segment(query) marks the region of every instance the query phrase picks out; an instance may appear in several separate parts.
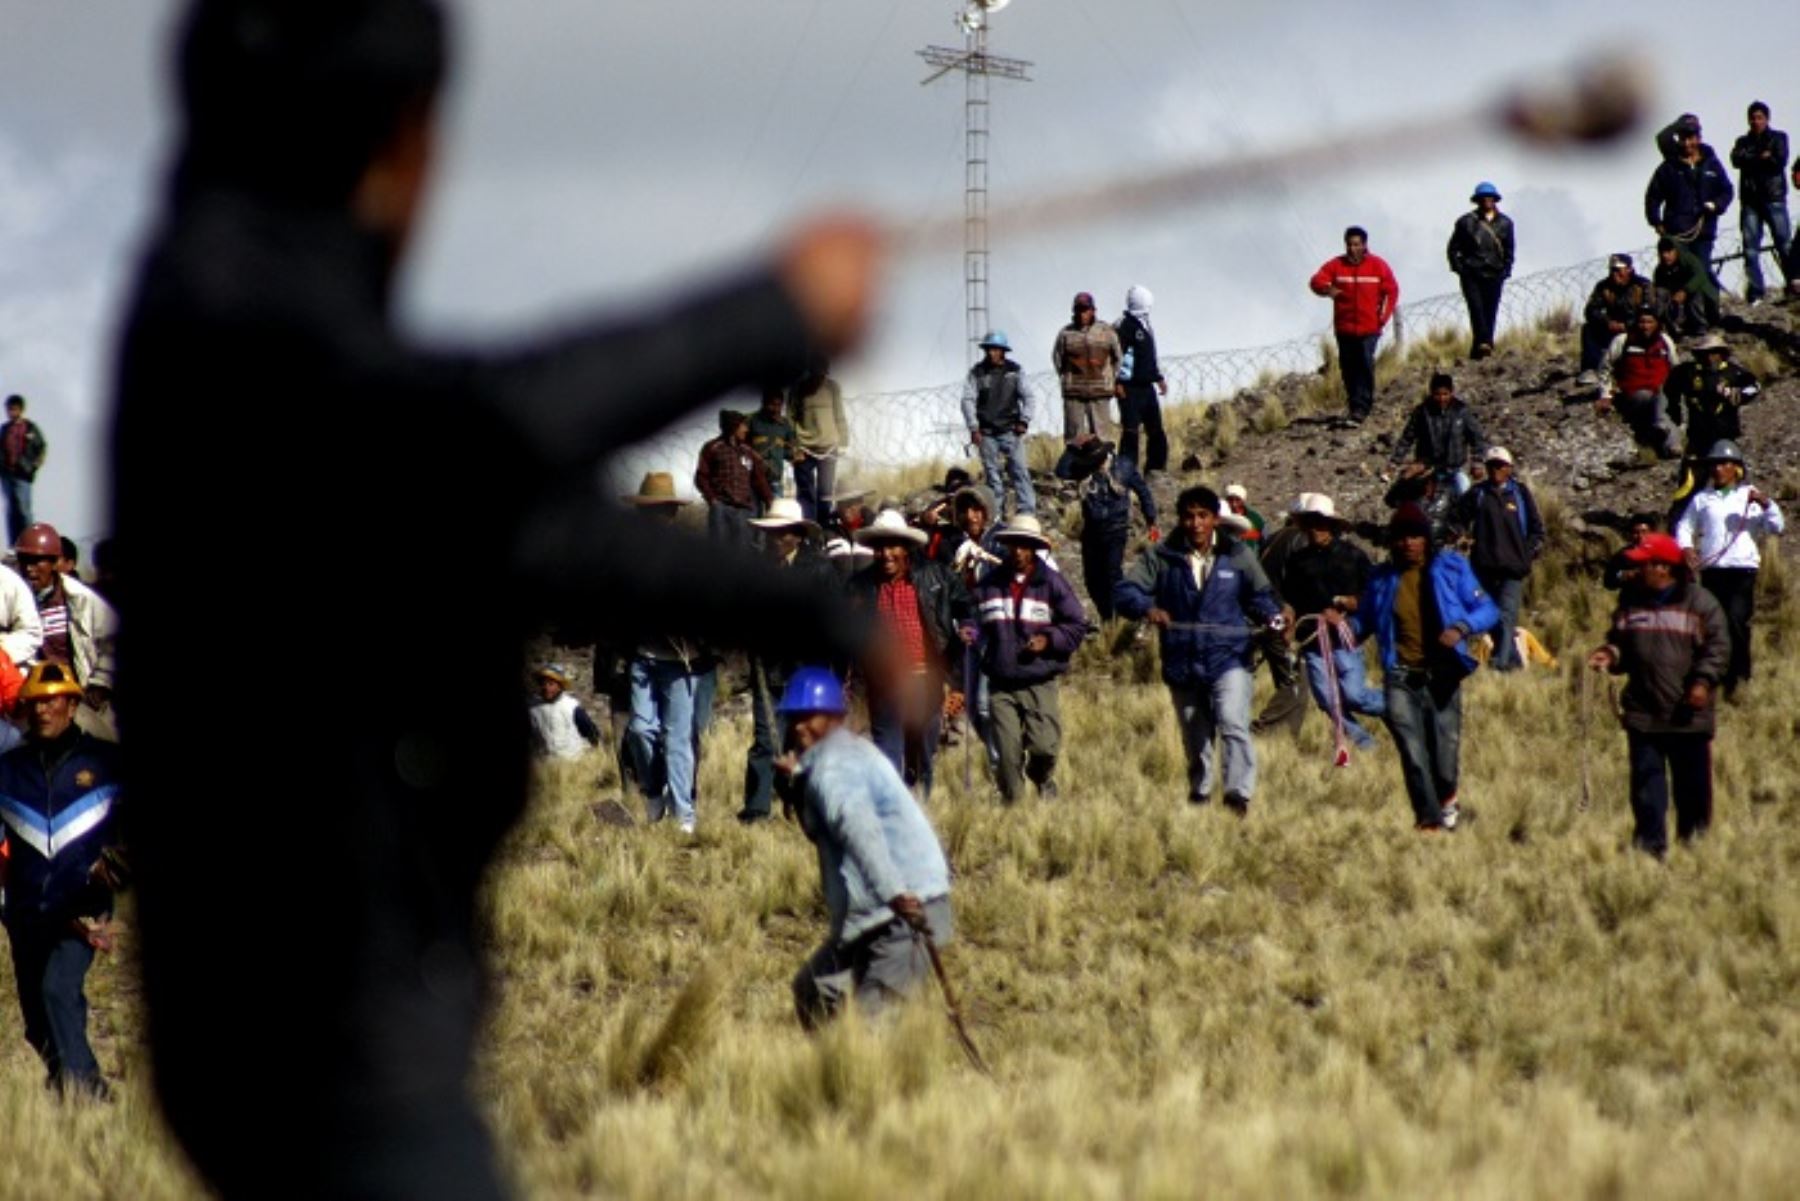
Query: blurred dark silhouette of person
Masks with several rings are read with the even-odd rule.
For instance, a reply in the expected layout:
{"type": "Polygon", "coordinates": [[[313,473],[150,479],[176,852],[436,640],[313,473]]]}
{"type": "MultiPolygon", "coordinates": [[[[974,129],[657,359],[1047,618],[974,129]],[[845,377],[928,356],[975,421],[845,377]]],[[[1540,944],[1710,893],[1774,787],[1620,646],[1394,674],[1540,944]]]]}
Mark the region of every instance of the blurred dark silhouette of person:
{"type": "Polygon", "coordinates": [[[529,633],[582,622],[621,643],[670,632],[770,654],[856,655],[864,628],[838,600],[737,550],[630,519],[598,497],[599,459],[726,393],[798,376],[808,354],[846,351],[863,335],[882,246],[871,225],[843,216],[803,226],[770,261],[610,325],[598,321],[506,351],[418,350],[395,331],[389,295],[427,188],[447,59],[447,18],[436,0],[197,0],[180,28],[177,159],[126,311],[113,450],[122,627],[119,695],[135,726],[123,771],[138,795],[143,968],[155,1082],[169,1123],[209,1184],[224,1197],[495,1198],[506,1192],[466,1082],[486,992],[476,900],[495,850],[526,804],[529,723],[518,690],[529,633]],[[129,704],[200,678],[199,651],[252,652],[267,688],[258,705],[210,709],[201,738],[188,704],[129,704]],[[209,545],[231,545],[237,604],[196,607],[190,581],[166,568],[172,539],[199,520],[209,545]],[[379,604],[346,604],[340,579],[302,564],[320,548],[371,545],[381,552],[379,604]],[[355,426],[325,460],[280,420],[323,397],[355,426]],[[382,686],[404,664],[403,698],[382,686]],[[207,471],[169,472],[169,462],[204,462],[207,471]]]}

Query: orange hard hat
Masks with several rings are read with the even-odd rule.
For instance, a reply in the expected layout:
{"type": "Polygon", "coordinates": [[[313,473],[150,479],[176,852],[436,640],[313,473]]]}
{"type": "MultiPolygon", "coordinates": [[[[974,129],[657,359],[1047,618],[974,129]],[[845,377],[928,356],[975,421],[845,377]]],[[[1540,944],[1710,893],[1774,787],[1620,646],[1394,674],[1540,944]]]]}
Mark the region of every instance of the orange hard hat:
{"type": "Polygon", "coordinates": [[[59,558],[62,554],[62,546],[61,537],[53,526],[47,523],[36,523],[27,527],[21,534],[14,548],[18,554],[59,558]]]}

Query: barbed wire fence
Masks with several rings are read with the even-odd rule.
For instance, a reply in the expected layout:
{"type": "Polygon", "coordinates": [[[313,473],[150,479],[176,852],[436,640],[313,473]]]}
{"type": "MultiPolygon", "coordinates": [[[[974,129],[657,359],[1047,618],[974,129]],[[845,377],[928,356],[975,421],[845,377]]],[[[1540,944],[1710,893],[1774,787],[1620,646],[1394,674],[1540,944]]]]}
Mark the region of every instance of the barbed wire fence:
{"type": "MultiPolygon", "coordinates": [[[[957,462],[973,456],[961,408],[963,380],[933,386],[845,397],[852,443],[839,465],[839,480],[930,462],[957,462]]],[[[1322,372],[1332,335],[1328,324],[1304,335],[1268,345],[1161,356],[1161,366],[1169,388],[1165,408],[1215,403],[1272,378],[1322,372]]],[[[1608,255],[1511,279],[1505,287],[1497,333],[1531,330],[1561,311],[1578,323],[1590,291],[1607,274],[1608,255]]],[[[631,448],[616,458],[609,477],[620,489],[632,489],[647,470],[672,470],[681,486],[688,482],[701,445],[716,434],[716,421],[710,413],[631,448]]],[[[1401,304],[1392,325],[1392,343],[1402,347],[1413,340],[1470,328],[1462,294],[1444,293],[1401,304]]],[[[1044,402],[1033,415],[1031,433],[1062,436],[1060,392],[1055,372],[1043,371],[1030,376],[1044,402]]],[[[1744,278],[1741,238],[1722,234],[1715,247],[1714,266],[1725,289],[1741,292],[1744,278]]],[[[1654,247],[1629,250],[1640,273],[1654,272],[1654,247]]],[[[1773,258],[1773,247],[1764,246],[1763,253],[1773,258]]]]}

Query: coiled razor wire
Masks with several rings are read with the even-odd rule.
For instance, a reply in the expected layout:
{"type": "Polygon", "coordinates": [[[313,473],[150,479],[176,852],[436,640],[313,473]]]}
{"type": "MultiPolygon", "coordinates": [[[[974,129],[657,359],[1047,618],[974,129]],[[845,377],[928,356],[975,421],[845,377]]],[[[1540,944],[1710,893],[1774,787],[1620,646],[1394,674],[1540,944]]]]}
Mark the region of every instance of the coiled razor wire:
{"type": "MultiPolygon", "coordinates": [[[[934,386],[845,397],[852,445],[838,468],[839,484],[869,472],[898,469],[929,462],[959,462],[972,457],[961,411],[962,381],[934,386]]],[[[1215,403],[1284,376],[1320,374],[1333,341],[1328,327],[1314,333],[1259,347],[1216,350],[1162,357],[1161,365],[1170,390],[1164,408],[1215,403]]],[[[1577,328],[1590,291],[1607,273],[1608,255],[1508,280],[1504,290],[1498,333],[1529,330],[1562,311],[1577,328]]],[[[700,446],[717,432],[715,417],[709,412],[619,453],[608,469],[609,482],[621,490],[632,490],[646,471],[672,471],[683,486],[690,479],[700,446]]],[[[1445,293],[1401,304],[1393,323],[1393,345],[1403,348],[1409,341],[1468,329],[1467,309],[1460,293],[1445,293]]],[[[1060,390],[1055,372],[1041,371],[1030,376],[1044,401],[1034,414],[1031,433],[1060,437],[1062,429],[1060,390]]],[[[1726,288],[1740,288],[1743,276],[1741,241],[1733,235],[1721,238],[1713,262],[1726,288]]],[[[1654,248],[1631,252],[1643,274],[1654,268],[1654,248]]]]}

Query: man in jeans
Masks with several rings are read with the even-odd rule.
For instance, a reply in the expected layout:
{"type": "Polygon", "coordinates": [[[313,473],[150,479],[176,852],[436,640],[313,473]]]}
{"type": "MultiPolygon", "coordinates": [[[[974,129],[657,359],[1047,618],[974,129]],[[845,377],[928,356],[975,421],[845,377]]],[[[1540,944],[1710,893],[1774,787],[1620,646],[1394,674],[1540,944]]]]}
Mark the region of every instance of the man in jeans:
{"type": "Polygon", "coordinates": [[[1115,588],[1115,608],[1127,617],[1146,620],[1159,629],[1164,680],[1169,689],[1185,750],[1190,804],[1209,804],[1214,784],[1214,736],[1223,744],[1224,804],[1239,817],[1247,816],[1256,781],[1256,757],[1249,729],[1254,639],[1260,630],[1280,625],[1281,607],[1253,551],[1239,540],[1217,538],[1221,500],[1209,488],[1193,486],[1177,497],[1178,534],[1149,548],[1115,588]]]}
{"type": "Polygon", "coordinates": [[[1368,252],[1368,234],[1362,227],[1351,226],[1344,232],[1345,254],[1327,261],[1313,276],[1309,285],[1315,294],[1332,300],[1340,370],[1347,398],[1349,424],[1357,427],[1368,417],[1374,402],[1376,349],[1382,334],[1398,305],[1399,289],[1394,274],[1385,260],[1368,252]]]}
{"type": "Polygon", "coordinates": [[[1731,164],[1739,169],[1740,226],[1745,252],[1746,300],[1753,305],[1764,296],[1764,279],[1761,261],[1763,231],[1767,227],[1784,280],[1790,282],[1791,226],[1787,207],[1789,142],[1786,132],[1771,128],[1769,105],[1759,100],[1748,106],[1748,132],[1737,137],[1730,155],[1731,164]]]}
{"type": "Polygon", "coordinates": [[[16,542],[25,529],[33,523],[32,502],[32,486],[37,473],[41,468],[48,448],[39,427],[24,416],[26,404],[24,397],[15,394],[8,397],[5,403],[7,422],[0,429],[0,489],[4,490],[7,507],[7,540],[9,545],[16,542]]]}
{"type": "Polygon", "coordinates": [[[1004,331],[994,330],[980,342],[985,358],[973,367],[965,381],[961,402],[963,418],[982,461],[986,486],[1002,507],[1006,504],[1008,479],[1012,485],[1014,514],[1035,514],[1036,499],[1028,468],[1024,440],[1028,432],[1039,397],[1030,377],[1009,357],[1010,343],[1004,331]]]}
{"type": "Polygon", "coordinates": [[[1416,503],[1408,502],[1396,509],[1388,527],[1391,561],[1376,568],[1352,621],[1359,633],[1377,635],[1384,672],[1386,723],[1398,749],[1405,784],[1419,833],[1438,833],[1455,828],[1461,815],[1458,797],[1461,721],[1460,684],[1478,665],[1467,644],[1474,635],[1486,631],[1499,620],[1499,610],[1481,588],[1468,561],[1452,549],[1433,551],[1430,519],[1416,503]]]}
{"type": "Polygon", "coordinates": [[[764,461],[750,446],[748,417],[738,411],[728,410],[720,412],[720,436],[703,445],[694,478],[696,489],[708,505],[708,533],[723,543],[749,543],[753,536],[748,523],[774,499],[764,461]]]}
{"type": "Polygon", "coordinates": [[[829,362],[816,356],[809,364],[806,376],[790,390],[789,413],[798,438],[791,455],[797,495],[805,518],[822,524],[831,516],[831,505],[836,489],[837,458],[848,449],[850,435],[841,387],[829,374],[829,362]]]}
{"type": "Polygon", "coordinates": [[[1507,448],[1495,446],[1484,453],[1486,477],[1462,497],[1457,506],[1454,525],[1473,536],[1472,563],[1479,581],[1496,603],[1502,616],[1494,634],[1496,644],[1489,666],[1499,671],[1513,671],[1523,666],[1514,641],[1524,584],[1545,544],[1546,533],[1534,497],[1526,485],[1514,478],[1514,461],[1507,448]]]}

